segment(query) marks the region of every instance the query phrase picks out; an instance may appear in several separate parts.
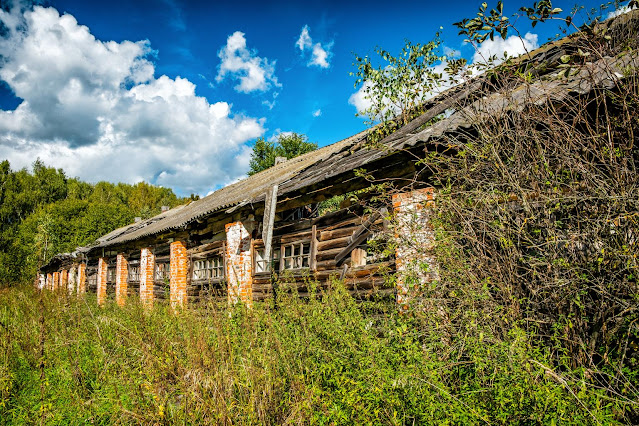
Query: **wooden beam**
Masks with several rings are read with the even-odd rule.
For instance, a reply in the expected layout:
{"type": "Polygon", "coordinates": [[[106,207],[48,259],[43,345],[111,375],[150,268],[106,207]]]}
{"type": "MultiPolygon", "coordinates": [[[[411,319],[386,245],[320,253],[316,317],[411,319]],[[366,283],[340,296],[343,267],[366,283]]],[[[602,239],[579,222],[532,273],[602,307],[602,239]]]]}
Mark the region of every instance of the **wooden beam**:
{"type": "Polygon", "coordinates": [[[278,184],[275,184],[267,190],[265,201],[265,209],[263,223],[263,231],[262,231],[265,248],[264,257],[270,264],[271,254],[271,248],[277,201],[278,184]]]}
{"type": "Polygon", "coordinates": [[[355,232],[351,238],[351,242],[341,251],[335,256],[336,265],[340,266],[339,265],[352,251],[356,247],[367,239],[373,232],[369,229],[380,217],[385,217],[387,211],[386,208],[382,208],[379,212],[374,212],[361,226],[358,231],[355,232]]]}

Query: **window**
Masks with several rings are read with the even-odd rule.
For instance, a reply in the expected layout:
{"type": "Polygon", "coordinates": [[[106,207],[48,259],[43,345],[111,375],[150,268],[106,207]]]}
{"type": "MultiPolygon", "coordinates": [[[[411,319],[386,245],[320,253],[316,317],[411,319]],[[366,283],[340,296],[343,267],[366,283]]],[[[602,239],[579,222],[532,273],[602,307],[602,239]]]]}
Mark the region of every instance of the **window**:
{"type": "Polygon", "coordinates": [[[265,247],[255,247],[255,273],[263,273],[271,271],[271,265],[273,266],[273,270],[278,271],[280,267],[280,249],[276,249],[272,250],[271,263],[265,257],[265,247]]]}
{"type": "Polygon", "coordinates": [[[130,282],[139,282],[140,280],[140,273],[139,266],[130,266],[128,269],[128,276],[127,281],[130,282]]]}
{"type": "Polygon", "coordinates": [[[282,245],[283,254],[281,259],[282,265],[282,269],[286,270],[291,269],[295,269],[310,268],[310,241],[303,241],[282,245]]]}
{"type": "Polygon", "coordinates": [[[165,281],[170,279],[170,263],[156,263],[155,266],[155,275],[154,277],[155,281],[165,281]]]}
{"type": "Polygon", "coordinates": [[[222,256],[217,256],[212,258],[194,261],[193,268],[193,280],[209,280],[224,279],[224,261],[222,256]]]}
{"type": "Polygon", "coordinates": [[[106,281],[110,283],[116,282],[115,281],[115,267],[109,267],[107,268],[106,281]]]}

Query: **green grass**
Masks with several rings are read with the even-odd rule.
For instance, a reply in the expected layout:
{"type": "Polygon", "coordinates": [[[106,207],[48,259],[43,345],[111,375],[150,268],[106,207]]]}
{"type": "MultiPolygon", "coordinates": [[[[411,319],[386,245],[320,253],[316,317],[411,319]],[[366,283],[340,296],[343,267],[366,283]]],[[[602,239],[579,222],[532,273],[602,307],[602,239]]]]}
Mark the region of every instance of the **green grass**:
{"type": "Polygon", "coordinates": [[[542,350],[534,347],[524,333],[514,327],[504,342],[474,330],[447,338],[438,335],[426,315],[397,315],[392,308],[373,317],[338,286],[321,298],[303,301],[293,297],[281,297],[275,310],[271,304],[257,304],[252,308],[203,305],[174,314],[163,305],[146,312],[133,299],[124,309],[111,304],[97,308],[93,294],[80,298],[23,288],[0,289],[0,424],[130,424],[554,424],[610,424],[623,417],[626,407],[593,387],[577,372],[553,372],[542,350]]]}

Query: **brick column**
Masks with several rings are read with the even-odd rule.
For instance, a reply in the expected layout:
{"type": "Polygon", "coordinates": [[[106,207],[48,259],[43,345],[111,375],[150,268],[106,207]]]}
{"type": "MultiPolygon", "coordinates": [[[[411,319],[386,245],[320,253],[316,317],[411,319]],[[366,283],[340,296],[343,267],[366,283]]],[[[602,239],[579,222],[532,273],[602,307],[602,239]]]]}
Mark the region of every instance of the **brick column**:
{"type": "Polygon", "coordinates": [[[53,278],[51,273],[48,273],[46,276],[46,283],[45,285],[46,289],[51,290],[53,289],[53,278]]]}
{"type": "Polygon", "coordinates": [[[250,306],[252,299],[252,276],[251,241],[251,235],[242,222],[236,222],[225,225],[227,239],[226,250],[226,276],[228,288],[229,303],[235,303],[240,300],[246,303],[250,306]]]}
{"type": "Polygon", "coordinates": [[[397,286],[397,302],[402,310],[407,310],[410,302],[422,297],[424,284],[437,280],[438,276],[436,263],[432,253],[434,238],[434,232],[430,223],[430,212],[434,206],[434,188],[427,188],[405,193],[395,194],[392,198],[393,206],[397,221],[396,236],[397,243],[396,254],[397,286]]]}
{"type": "Polygon", "coordinates": [[[141,250],[140,269],[140,297],[141,303],[147,307],[152,307],[153,304],[154,294],[153,290],[154,284],[155,257],[150,248],[144,248],[141,250]]]}
{"type": "Polygon", "coordinates": [[[67,288],[69,294],[73,294],[77,284],[77,267],[76,265],[72,265],[69,269],[68,274],[68,284],[67,288]]]}
{"type": "Polygon", "coordinates": [[[52,288],[55,292],[58,289],[59,285],[59,275],[60,275],[58,271],[57,271],[53,273],[53,284],[52,288]]]}
{"type": "Polygon", "coordinates": [[[187,302],[187,293],[186,295],[188,269],[187,260],[187,251],[185,241],[176,241],[170,244],[170,299],[171,305],[174,309],[178,307],[184,307],[187,302]]]}
{"type": "Polygon", "coordinates": [[[84,294],[86,291],[86,264],[81,262],[78,266],[78,270],[77,275],[78,275],[77,282],[77,293],[80,294],[84,294]]]}
{"type": "Polygon", "coordinates": [[[68,286],[68,270],[64,269],[60,272],[60,289],[66,291],[68,286]]]}
{"type": "Polygon", "coordinates": [[[97,282],[97,301],[98,305],[102,306],[106,303],[107,290],[106,288],[108,261],[106,258],[102,257],[98,259],[97,282]]]}
{"type": "Polygon", "coordinates": [[[119,306],[123,306],[126,300],[128,284],[128,262],[122,253],[117,255],[116,272],[116,301],[119,306]]]}

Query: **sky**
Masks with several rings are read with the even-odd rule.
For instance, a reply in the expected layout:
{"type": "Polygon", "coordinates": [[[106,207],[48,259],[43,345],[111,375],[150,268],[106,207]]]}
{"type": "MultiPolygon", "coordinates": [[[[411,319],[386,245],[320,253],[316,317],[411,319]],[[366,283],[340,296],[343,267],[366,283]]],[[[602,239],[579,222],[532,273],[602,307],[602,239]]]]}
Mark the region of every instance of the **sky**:
{"type": "MultiPolygon", "coordinates": [[[[379,46],[396,55],[408,40],[414,43],[428,43],[440,29],[443,54],[478,62],[483,54],[508,52],[512,56],[537,47],[558,33],[555,22],[532,27],[524,17],[515,21],[521,35],[485,42],[477,49],[464,41],[452,24],[476,14],[481,1],[436,2],[412,1],[249,1],[127,0],[51,0],[35,3],[16,0],[0,0],[0,160],[8,159],[13,169],[28,168],[37,158],[85,181],[146,182],[172,188],[178,195],[206,194],[246,176],[253,144],[260,136],[273,141],[281,132],[298,132],[324,147],[367,128],[363,118],[355,114],[368,104],[361,87],[354,87],[354,55],[375,57],[374,49],[379,46]]],[[[582,22],[597,2],[585,2],[574,20],[582,22]]],[[[523,3],[504,3],[505,14],[511,16],[523,3]]],[[[557,1],[552,4],[570,13],[575,3],[557,1]]]]}

